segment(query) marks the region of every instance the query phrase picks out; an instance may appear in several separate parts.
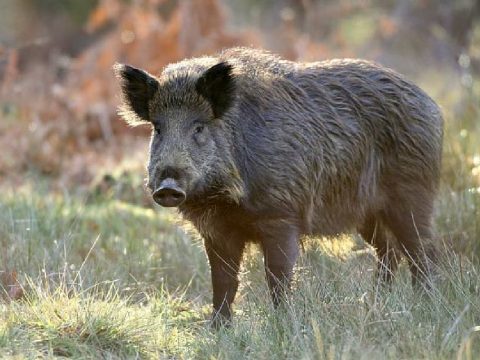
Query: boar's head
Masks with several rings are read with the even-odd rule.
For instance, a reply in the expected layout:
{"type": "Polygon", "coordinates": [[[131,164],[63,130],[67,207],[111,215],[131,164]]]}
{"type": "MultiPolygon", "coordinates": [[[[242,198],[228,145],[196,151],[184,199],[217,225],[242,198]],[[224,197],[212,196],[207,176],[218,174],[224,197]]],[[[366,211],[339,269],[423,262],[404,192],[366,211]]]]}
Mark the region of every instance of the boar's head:
{"type": "Polygon", "coordinates": [[[228,194],[238,199],[241,192],[239,176],[231,156],[228,126],[222,118],[233,106],[235,94],[235,87],[232,66],[224,62],[212,63],[211,59],[207,63],[175,65],[167,67],[161,76],[157,78],[142,70],[126,65],[115,65],[115,71],[121,83],[123,104],[119,112],[125,120],[132,125],[145,122],[151,124],[152,132],[148,170],[148,186],[156,203],[166,207],[176,207],[185,202],[217,196],[221,193],[228,194]]]}

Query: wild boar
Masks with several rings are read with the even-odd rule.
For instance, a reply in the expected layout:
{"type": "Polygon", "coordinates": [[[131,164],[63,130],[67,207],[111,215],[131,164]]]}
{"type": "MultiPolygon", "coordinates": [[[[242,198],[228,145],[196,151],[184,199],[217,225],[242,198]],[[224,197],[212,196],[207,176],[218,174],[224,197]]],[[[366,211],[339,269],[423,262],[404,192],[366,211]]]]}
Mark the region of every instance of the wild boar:
{"type": "Polygon", "coordinates": [[[238,274],[246,242],[257,242],[263,251],[268,284],[274,304],[278,304],[289,284],[299,252],[299,241],[304,235],[329,236],[356,231],[377,250],[379,262],[378,273],[382,280],[391,281],[401,253],[408,258],[415,284],[424,278],[436,257],[432,231],[432,212],[440,174],[443,122],[439,108],[425,92],[396,72],[369,61],[350,59],[305,63],[288,61],[265,51],[246,48],[231,48],[216,55],[189,59],[167,66],[158,77],[128,65],[116,65],[116,72],[122,87],[123,103],[120,113],[129,124],[149,123],[152,127],[148,176],[148,186],[158,204],[168,207],[177,207],[181,214],[195,226],[203,238],[211,269],[213,289],[213,318],[217,323],[231,318],[231,308],[238,286],[238,274]]]}

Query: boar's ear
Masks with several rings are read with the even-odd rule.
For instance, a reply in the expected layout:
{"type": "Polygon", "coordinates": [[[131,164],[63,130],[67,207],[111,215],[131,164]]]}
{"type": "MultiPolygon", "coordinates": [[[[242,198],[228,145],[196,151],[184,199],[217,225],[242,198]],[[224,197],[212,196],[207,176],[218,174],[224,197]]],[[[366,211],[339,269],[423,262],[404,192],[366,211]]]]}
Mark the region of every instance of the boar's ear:
{"type": "Polygon", "coordinates": [[[206,70],[196,82],[196,91],[210,102],[215,118],[220,118],[231,105],[233,101],[235,88],[234,79],[232,72],[233,66],[225,62],[221,62],[206,70]]]}
{"type": "Polygon", "coordinates": [[[128,123],[131,125],[137,125],[137,124],[150,121],[149,116],[149,104],[159,86],[158,81],[152,76],[146,72],[128,65],[116,64],[114,68],[115,73],[121,84],[123,104],[120,108],[119,113],[124,119],[128,123]]]}

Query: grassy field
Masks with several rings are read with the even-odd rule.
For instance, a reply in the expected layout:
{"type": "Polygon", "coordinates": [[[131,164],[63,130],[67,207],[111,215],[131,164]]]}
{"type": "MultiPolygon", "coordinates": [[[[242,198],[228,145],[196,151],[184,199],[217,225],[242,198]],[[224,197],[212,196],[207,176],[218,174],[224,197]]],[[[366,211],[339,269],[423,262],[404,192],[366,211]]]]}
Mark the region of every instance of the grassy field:
{"type": "MultiPolygon", "coordinates": [[[[288,359],[333,358],[351,359],[415,358],[476,359],[480,357],[480,266],[471,260],[480,254],[480,156],[478,148],[480,135],[479,96],[472,95],[463,112],[446,111],[447,126],[443,183],[437,207],[436,226],[448,254],[439,266],[440,279],[429,293],[413,293],[406,264],[401,267],[398,278],[389,290],[374,282],[375,258],[371,249],[363,245],[355,235],[332,240],[307,239],[305,250],[297,269],[293,296],[284,308],[273,311],[265,286],[262,260],[257,250],[252,248],[242,271],[242,285],[235,303],[235,318],[231,328],[213,332],[208,325],[211,288],[208,264],[201,242],[193,232],[184,232],[174,212],[153,207],[146,199],[142,184],[143,170],[140,163],[126,170],[112,169],[108,181],[100,181],[88,189],[60,188],[37,174],[29,173],[21,186],[4,185],[0,193],[0,259],[3,290],[0,305],[0,358],[109,358],[288,359]]],[[[444,109],[452,109],[447,95],[443,101],[444,109]]]]}
{"type": "Polygon", "coordinates": [[[369,249],[358,249],[354,238],[343,238],[330,241],[308,240],[298,269],[294,295],[286,309],[272,310],[263,280],[262,264],[258,253],[253,248],[242,273],[243,285],[236,302],[236,314],[233,327],[216,333],[208,328],[210,285],[207,262],[200,242],[194,241],[175,226],[174,213],[142,207],[112,197],[91,199],[49,193],[48,187],[37,184],[35,191],[29,186],[2,195],[1,215],[2,261],[20,273],[18,281],[24,286],[24,299],[2,303],[0,310],[0,352],[4,355],[33,358],[63,356],[98,358],[239,358],[452,358],[473,359],[480,354],[478,327],[480,320],[480,275],[477,268],[464,258],[451,254],[441,266],[442,280],[430,295],[415,294],[410,285],[407,268],[403,267],[391,291],[377,286],[372,276],[376,260],[369,249]]]}

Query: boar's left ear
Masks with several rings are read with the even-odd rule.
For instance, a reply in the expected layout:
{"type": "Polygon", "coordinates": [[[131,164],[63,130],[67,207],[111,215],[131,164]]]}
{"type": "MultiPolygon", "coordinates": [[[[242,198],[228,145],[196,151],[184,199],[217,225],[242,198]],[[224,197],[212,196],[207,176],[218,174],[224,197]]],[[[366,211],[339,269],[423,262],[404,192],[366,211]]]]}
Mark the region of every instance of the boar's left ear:
{"type": "Polygon", "coordinates": [[[219,118],[226,112],[233,102],[235,86],[234,81],[234,77],[232,73],[233,66],[225,62],[221,62],[206,70],[197,81],[195,87],[197,92],[208,100],[212,107],[215,118],[219,118]]]}
{"type": "Polygon", "coordinates": [[[123,102],[119,112],[126,122],[132,125],[150,121],[149,116],[149,104],[158,88],[159,85],[157,80],[152,76],[146,72],[128,65],[116,64],[114,68],[115,73],[121,84],[123,102]]]}

